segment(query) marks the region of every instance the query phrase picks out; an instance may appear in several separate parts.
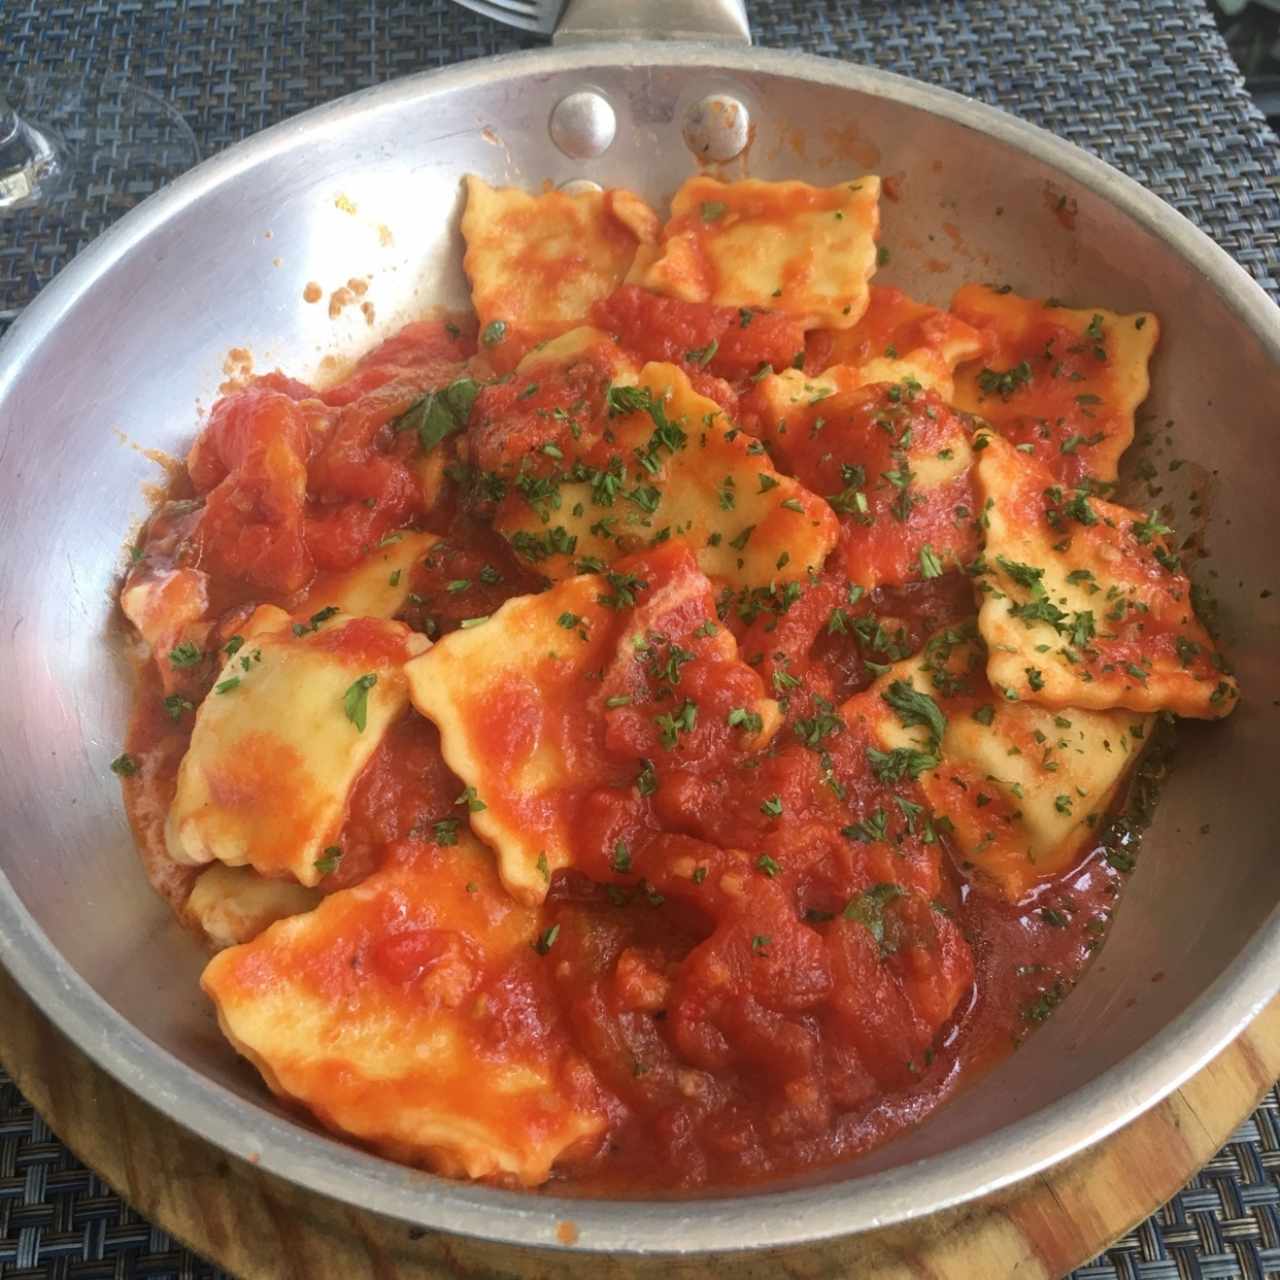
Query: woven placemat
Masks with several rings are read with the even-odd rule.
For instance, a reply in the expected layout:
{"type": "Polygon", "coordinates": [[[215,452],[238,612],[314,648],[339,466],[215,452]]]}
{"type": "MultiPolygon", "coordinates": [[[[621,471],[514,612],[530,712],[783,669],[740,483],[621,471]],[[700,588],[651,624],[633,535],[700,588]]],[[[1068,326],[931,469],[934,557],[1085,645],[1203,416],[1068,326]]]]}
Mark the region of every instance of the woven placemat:
{"type": "MultiPolygon", "coordinates": [[[[878,65],[995,103],[1094,152],[1142,182],[1204,228],[1280,301],[1280,149],[1246,92],[1200,0],[748,0],[757,42],[878,65]]],[[[535,42],[440,0],[0,0],[0,73],[71,70],[90,77],[120,72],[173,102],[189,122],[205,155],[320,102],[417,70],[524,47],[535,42]]],[[[134,1277],[221,1280],[223,1274],[144,1221],[68,1153],[0,1071],[0,1280],[123,1280],[134,1277]]],[[[1076,1280],[1232,1280],[1280,1275],[1280,1098],[1275,1090],[1210,1164],[1168,1206],[1076,1274],[1076,1280]]],[[[50,211],[0,222],[0,318],[21,309],[73,254],[146,193],[145,184],[128,190],[108,163],[87,189],[50,211]]]]}

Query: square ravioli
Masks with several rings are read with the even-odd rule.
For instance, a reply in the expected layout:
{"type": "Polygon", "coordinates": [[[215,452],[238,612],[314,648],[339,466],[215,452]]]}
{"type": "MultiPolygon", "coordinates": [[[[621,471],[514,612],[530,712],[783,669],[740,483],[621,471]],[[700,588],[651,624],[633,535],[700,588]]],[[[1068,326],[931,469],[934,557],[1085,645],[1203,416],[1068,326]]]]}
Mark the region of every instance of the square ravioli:
{"type": "Polygon", "coordinates": [[[439,540],[436,535],[407,530],[388,534],[358,563],[349,569],[320,573],[295,608],[295,612],[310,614],[327,607],[334,607],[344,614],[356,617],[394,618],[402,610],[410,594],[413,568],[439,540]]]}
{"type": "Polygon", "coordinates": [[[1089,495],[1087,488],[1064,489],[1037,459],[1021,452],[1001,436],[982,431],[974,441],[985,541],[982,570],[975,580],[983,596],[978,625],[989,650],[988,677],[1006,699],[1025,699],[1051,707],[1122,708],[1142,712],[1168,710],[1187,717],[1219,718],[1234,710],[1239,690],[1195,611],[1190,582],[1165,538],[1173,532],[1153,513],[1148,516],[1089,495]]]}
{"type": "Polygon", "coordinates": [[[467,177],[467,201],[461,224],[466,247],[463,265],[472,287],[472,303],[480,322],[481,350],[500,372],[513,369],[523,354],[538,343],[586,323],[593,304],[611,293],[623,280],[640,245],[656,242],[659,226],[656,214],[637,196],[625,190],[589,191],[571,195],[558,190],[532,195],[515,188],[495,188],[473,175],[467,177]]]}
{"type": "Polygon", "coordinates": [[[929,579],[969,563],[979,546],[969,424],[911,376],[896,383],[878,383],[847,391],[833,390],[829,375],[847,372],[838,368],[813,381],[794,371],[761,380],[756,403],[760,432],[778,466],[821,495],[840,518],[840,540],[832,559],[851,581],[867,588],[929,579]]]}
{"type": "Polygon", "coordinates": [[[639,255],[630,278],[656,292],[692,302],[776,311],[797,318],[805,328],[851,329],[868,306],[868,282],[876,267],[880,179],[870,175],[823,189],[798,181],[770,182],[752,179],[725,183],[704,174],[689,178],[675,195],[659,246],[639,255]]]}
{"type": "Polygon", "coordinates": [[[220,948],[249,941],[278,920],[312,910],[321,900],[324,892],[318,887],[307,888],[291,880],[265,878],[246,865],[233,867],[215,863],[199,874],[184,905],[183,917],[198,928],[213,945],[220,948]]]}
{"type": "Polygon", "coordinates": [[[677,537],[687,542],[707,576],[739,588],[804,579],[819,570],[837,538],[838,524],[829,506],[791,477],[774,469],[760,441],[734,427],[716,403],[695,392],[685,372],[671,364],[646,364],[634,387],[614,387],[607,395],[613,416],[599,445],[561,467],[541,461],[518,477],[497,515],[496,524],[520,556],[549,577],[561,579],[585,563],[608,564],[620,557],[677,537]]]}
{"type": "Polygon", "coordinates": [[[951,402],[954,392],[954,375],[957,365],[983,355],[987,339],[984,334],[958,316],[917,301],[894,287],[871,285],[869,307],[852,329],[816,329],[807,334],[805,368],[816,375],[837,366],[856,372],[856,385],[880,381],[898,381],[910,373],[925,387],[936,391],[944,401],[951,402]]]}
{"type": "Polygon", "coordinates": [[[1008,703],[993,691],[984,674],[985,652],[972,624],[937,633],[917,656],[892,665],[875,683],[843,705],[847,722],[864,726],[877,744],[873,768],[916,779],[938,827],[945,829],[963,867],[976,882],[1016,902],[1038,883],[1067,870],[1102,831],[1102,821],[1125,775],[1145,741],[1151,717],[1118,711],[1051,710],[1026,703],[1008,703]]]}
{"type": "Polygon", "coordinates": [[[1149,392],[1149,363],[1159,337],[1159,322],[1152,313],[1119,314],[1100,308],[1070,309],[1051,299],[1040,301],[983,285],[966,285],[956,293],[951,308],[957,316],[982,331],[990,346],[983,359],[962,367],[955,380],[956,407],[981,416],[1015,444],[1026,445],[1060,482],[1075,484],[1085,477],[1114,482],[1120,458],[1133,441],[1135,412],[1149,392]]]}
{"type": "Polygon", "coordinates": [[[546,1180],[554,1163],[576,1147],[589,1152],[606,1124],[605,1104],[590,1070],[567,1042],[549,975],[539,913],[512,901],[498,883],[489,851],[467,834],[447,848],[406,842],[390,863],[356,887],[332,894],[314,911],[279,922],[250,942],[219,953],[205,969],[201,984],[216,1006],[219,1024],[233,1046],[257,1068],[273,1091],[308,1108],[330,1129],[354,1137],[389,1157],[448,1174],[534,1185],[546,1180]]]}
{"type": "Polygon", "coordinates": [[[513,598],[481,625],[449,634],[405,669],[414,705],[439,728],[444,759],[469,788],[472,829],[496,850],[503,885],[520,901],[539,902],[546,896],[552,874],[599,851],[584,831],[583,816],[591,796],[604,787],[634,795],[638,777],[658,766],[690,768],[763,746],[779,725],[778,705],[766,696],[760,676],[739,659],[736,641],[718,624],[711,585],[683,544],[674,543],[625,561],[608,574],[575,576],[540,594],[513,598]]]}
{"type": "Polygon", "coordinates": [[[153,568],[143,560],[131,570],[120,595],[121,611],[136,630],[155,664],[166,693],[178,688],[182,681],[183,671],[175,668],[169,656],[186,641],[202,647],[210,625],[206,619],[208,608],[208,577],[202,571],[190,568],[153,568]]]}
{"type": "Polygon", "coordinates": [[[350,618],[327,609],[296,621],[275,606],[261,606],[228,648],[230,652],[212,690],[199,706],[188,750],[180,765],[165,832],[167,851],[179,864],[196,865],[216,860],[231,866],[249,865],[266,876],[292,876],[309,887],[322,880],[325,853],[342,827],[349,792],[389,727],[409,701],[402,666],[429,643],[400,623],[374,618],[350,618]]]}

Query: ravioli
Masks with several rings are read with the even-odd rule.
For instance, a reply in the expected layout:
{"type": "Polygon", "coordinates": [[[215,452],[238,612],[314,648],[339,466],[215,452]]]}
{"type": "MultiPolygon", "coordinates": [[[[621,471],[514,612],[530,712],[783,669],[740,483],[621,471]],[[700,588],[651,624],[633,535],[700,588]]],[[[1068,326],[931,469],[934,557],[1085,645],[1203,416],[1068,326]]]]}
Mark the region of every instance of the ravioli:
{"type": "Polygon", "coordinates": [[[981,431],[974,442],[985,539],[984,570],[975,580],[983,596],[978,623],[990,652],[987,676],[1005,698],[1029,700],[1050,707],[1121,708],[1144,712],[1165,710],[1197,719],[1225,717],[1236,705],[1239,690],[1195,611],[1190,582],[1166,540],[1171,531],[1154,512],[1149,516],[1057,484],[1043,465],[996,434],[981,431]]]}
{"type": "Polygon", "coordinates": [[[868,282],[876,267],[880,179],[870,175],[825,189],[794,181],[744,180],[726,183],[701,173],[687,180],[676,193],[659,247],[640,256],[629,279],[658,293],[688,301],[777,311],[796,318],[806,328],[852,329],[868,307],[868,282]]]}
{"type": "Polygon", "coordinates": [[[1149,362],[1159,338],[1159,322],[1152,313],[1120,314],[1099,308],[1073,309],[981,285],[967,285],[956,292],[951,309],[961,319],[981,330],[991,345],[984,359],[962,367],[955,380],[955,405],[981,416],[1016,444],[1025,445],[1062,482],[1074,484],[1086,476],[1106,482],[1115,481],[1120,457],[1133,441],[1135,412],[1149,391],[1149,362]]]}
{"type": "Polygon", "coordinates": [[[560,375],[574,367],[580,361],[591,361],[608,373],[610,383],[633,384],[639,371],[637,365],[608,333],[589,325],[583,325],[570,330],[538,346],[522,358],[517,368],[517,379],[560,375]]]}
{"type": "Polygon", "coordinates": [[[576,1150],[589,1153],[606,1124],[605,1103],[586,1064],[569,1045],[547,971],[552,961],[536,948],[542,927],[538,912],[513,902],[498,883],[490,853],[464,832],[453,847],[408,844],[391,863],[354,888],[336,892],[310,913],[277,923],[250,943],[223,951],[205,968],[201,984],[216,1006],[219,1022],[230,1043],[256,1067],[274,1092],[307,1106],[328,1128],[351,1135],[387,1156],[448,1174],[534,1185],[547,1179],[555,1162],[576,1150]]]}
{"type": "Polygon", "coordinates": [[[204,621],[208,608],[208,577],[203,572],[189,568],[158,570],[144,564],[132,570],[120,597],[121,610],[137,632],[155,660],[166,692],[172,691],[178,684],[180,673],[169,656],[181,644],[188,642],[201,646],[210,626],[204,621]]]}
{"type": "Polygon", "coordinates": [[[918,656],[892,665],[873,685],[847,702],[842,710],[849,724],[862,723],[877,744],[872,766],[903,776],[915,775],[937,826],[946,828],[963,866],[977,882],[1015,902],[1038,883],[1067,870],[1102,829],[1102,821],[1128,769],[1145,742],[1151,717],[1119,711],[1052,710],[1023,702],[1008,702],[993,691],[984,675],[985,652],[971,625],[936,633],[918,656]]]}
{"type": "Polygon", "coordinates": [[[467,246],[463,264],[472,288],[472,302],[479,319],[482,351],[499,371],[511,370],[529,348],[586,322],[592,305],[618,287],[631,265],[639,245],[656,241],[660,229],[656,214],[637,196],[625,190],[589,191],[571,195],[559,190],[532,195],[515,188],[496,188],[470,174],[461,230],[467,246]]]}
{"type": "Polygon", "coordinates": [[[953,399],[955,367],[982,355],[987,341],[983,333],[958,316],[917,301],[894,287],[871,285],[869,307],[852,329],[817,329],[807,335],[805,368],[818,375],[836,366],[855,373],[858,385],[875,382],[894,382],[910,375],[949,403],[953,399]]]}
{"type": "Polygon", "coordinates": [[[498,512],[495,524],[522,557],[550,578],[561,579],[585,562],[607,564],[622,556],[676,537],[687,541],[706,575],[735,587],[753,587],[802,579],[819,570],[837,538],[838,524],[827,503],[772,466],[760,442],[731,426],[717,403],[695,393],[685,373],[673,364],[645,364],[634,390],[627,396],[610,393],[617,414],[609,425],[612,439],[569,467],[521,479],[498,512]]]}
{"type": "Polygon", "coordinates": [[[622,562],[613,573],[571,577],[540,594],[512,598],[482,625],[451,633],[405,668],[414,707],[439,727],[444,759],[469,788],[471,826],[497,853],[502,882],[517,899],[533,904],[545,898],[553,872],[578,863],[584,809],[590,794],[605,786],[629,792],[647,759],[693,765],[725,749],[754,750],[767,742],[779,724],[778,710],[755,671],[740,661],[733,636],[717,622],[712,587],[685,546],[674,543],[622,562]],[[742,710],[745,729],[729,719],[734,708],[742,710]]]}
{"type": "Polygon", "coordinates": [[[408,531],[389,534],[361,561],[349,570],[320,574],[309,588],[296,611],[309,614],[330,606],[354,617],[394,618],[404,606],[410,592],[412,569],[440,539],[434,534],[408,531]]]}
{"type": "Polygon", "coordinates": [[[762,380],[761,388],[774,384],[758,403],[761,434],[778,465],[816,492],[840,515],[841,535],[834,557],[850,580],[867,588],[933,578],[972,561],[979,543],[968,424],[913,378],[827,394],[831,375],[848,372],[839,368],[814,381],[797,374],[762,380]]]}
{"type": "Polygon", "coordinates": [[[166,847],[174,861],[192,866],[216,860],[231,866],[249,865],[266,876],[291,876],[308,887],[323,879],[326,854],[342,828],[348,793],[387,730],[409,701],[402,665],[429,644],[402,624],[379,619],[316,615],[295,620],[269,604],[255,611],[208,696],[197,710],[190,745],[178,771],[176,790],[166,824],[166,847]]]}
{"type": "Polygon", "coordinates": [[[199,875],[185,903],[184,913],[216,947],[224,947],[249,941],[278,920],[309,911],[323,899],[321,889],[302,886],[290,880],[268,879],[246,866],[232,867],[215,863],[199,875]]]}

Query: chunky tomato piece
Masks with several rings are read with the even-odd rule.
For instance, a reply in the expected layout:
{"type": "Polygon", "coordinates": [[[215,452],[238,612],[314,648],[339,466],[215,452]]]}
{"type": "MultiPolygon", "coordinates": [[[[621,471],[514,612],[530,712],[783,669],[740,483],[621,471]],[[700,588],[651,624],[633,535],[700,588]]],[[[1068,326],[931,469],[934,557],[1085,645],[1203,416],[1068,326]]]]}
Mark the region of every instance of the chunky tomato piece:
{"type": "Polygon", "coordinates": [[[592,346],[567,362],[483,387],[477,398],[467,439],[469,459],[485,471],[509,474],[521,468],[531,458],[544,462],[572,459],[586,454],[600,439],[608,418],[607,392],[614,380],[615,367],[601,348],[592,346]]]}
{"type": "Polygon", "coordinates": [[[972,955],[953,921],[938,912],[920,895],[888,892],[885,886],[871,886],[861,897],[857,916],[829,925],[827,935],[834,994],[823,1015],[829,1037],[853,1050],[864,1068],[882,1089],[903,1086],[927,1066],[924,1056],[972,983],[974,971],[972,955]]]}
{"type": "Polygon", "coordinates": [[[593,317],[595,324],[617,335],[623,347],[645,360],[670,362],[701,369],[730,381],[745,379],[765,365],[778,369],[789,367],[804,351],[804,330],[795,319],[779,312],[713,306],[665,297],[633,285],[624,285],[597,305],[593,317]]]}
{"type": "Polygon", "coordinates": [[[201,566],[211,573],[236,578],[263,588],[291,592],[303,586],[315,570],[304,536],[303,517],[306,499],[308,436],[304,417],[296,402],[280,392],[257,387],[226,396],[215,405],[208,423],[189,455],[188,470],[196,489],[208,494],[198,530],[201,566]]]}
{"type": "Polygon", "coordinates": [[[308,480],[312,501],[308,514],[307,539],[320,568],[345,569],[367,555],[387,533],[407,523],[423,509],[423,488],[412,464],[421,447],[415,430],[396,430],[397,421],[437,383],[438,370],[396,376],[341,409],[332,432],[310,465],[308,480]]]}
{"type": "Polygon", "coordinates": [[[462,515],[457,518],[445,539],[435,544],[425,558],[413,567],[410,578],[412,589],[401,617],[417,630],[434,637],[457,629],[464,620],[491,615],[509,598],[540,590],[542,582],[517,561],[508,543],[486,525],[462,515]]]}
{"type": "Polygon", "coordinates": [[[446,385],[462,374],[465,360],[475,352],[475,320],[438,319],[410,324],[359,360],[349,376],[323,394],[324,401],[331,406],[345,406],[399,377],[412,375],[425,386],[446,385]]]}

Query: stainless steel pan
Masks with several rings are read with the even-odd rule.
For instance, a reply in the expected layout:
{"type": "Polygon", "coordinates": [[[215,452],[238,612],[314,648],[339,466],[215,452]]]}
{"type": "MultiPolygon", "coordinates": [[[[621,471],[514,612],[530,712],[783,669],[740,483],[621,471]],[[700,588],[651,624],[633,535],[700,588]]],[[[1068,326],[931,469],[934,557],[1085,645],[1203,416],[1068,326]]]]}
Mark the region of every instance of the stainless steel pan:
{"type": "Polygon", "coordinates": [[[746,46],[722,31],[718,42],[577,43],[410,77],[308,112],[207,162],[123,219],[45,290],[0,346],[0,810],[0,958],[55,1023],[111,1073],[211,1142],[313,1190],[429,1227],[555,1248],[557,1219],[573,1217],[583,1249],[691,1251],[794,1244],[924,1215],[1024,1177],[1097,1140],[1155,1102],[1217,1052],[1280,986],[1280,859],[1276,858],[1277,602],[1273,512],[1280,475],[1274,420],[1280,397],[1280,317],[1261,291],[1201,233],[1142,188],[1068,144],[985,106],[883,72],[746,46]],[[433,301],[465,301],[457,223],[460,175],[472,170],[495,182],[628,184],[661,202],[692,168],[684,126],[699,147],[733,148],[697,106],[716,93],[737,100],[751,121],[750,173],[828,182],[868,169],[900,175],[901,199],[885,204],[886,279],[936,302],[969,277],[1161,315],[1165,327],[1151,407],[1161,498],[1204,509],[1223,622],[1248,697],[1229,723],[1183,731],[1181,759],[1104,953],[1054,1019],[1004,1065],[909,1136],[862,1161],[769,1193],[691,1202],[572,1202],[444,1181],[359,1153],[288,1117],[223,1043],[196,985],[203,956],[145,885],[108,764],[120,748],[129,694],[113,595],[129,530],[146,512],[145,486],[162,478],[141,448],[181,455],[221,381],[228,348],[248,348],[259,367],[318,375],[325,356],[362,349],[433,301]],[[311,280],[328,290],[367,277],[377,322],[302,301],[311,280]]]}

